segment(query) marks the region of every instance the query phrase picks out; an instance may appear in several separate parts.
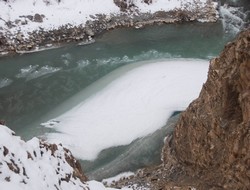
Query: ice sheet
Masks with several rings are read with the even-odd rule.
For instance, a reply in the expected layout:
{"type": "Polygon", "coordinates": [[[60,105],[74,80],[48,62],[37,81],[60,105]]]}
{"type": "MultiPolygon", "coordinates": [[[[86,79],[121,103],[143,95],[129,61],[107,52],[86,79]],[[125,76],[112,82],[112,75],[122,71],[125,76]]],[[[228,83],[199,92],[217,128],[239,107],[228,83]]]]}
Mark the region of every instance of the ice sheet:
{"type": "Polygon", "coordinates": [[[170,60],[144,64],[122,75],[97,93],[77,105],[77,106],[58,117],[42,125],[54,128],[58,133],[51,133],[47,134],[49,141],[56,142],[61,142],[72,151],[75,156],[79,158],[88,160],[95,159],[100,151],[109,147],[128,144],[137,138],[142,137],[151,133],[163,126],[172,112],[176,110],[184,110],[192,100],[198,97],[202,84],[206,81],[208,66],[208,61],[200,60],[189,60],[180,59],[176,60],[170,60]]]}

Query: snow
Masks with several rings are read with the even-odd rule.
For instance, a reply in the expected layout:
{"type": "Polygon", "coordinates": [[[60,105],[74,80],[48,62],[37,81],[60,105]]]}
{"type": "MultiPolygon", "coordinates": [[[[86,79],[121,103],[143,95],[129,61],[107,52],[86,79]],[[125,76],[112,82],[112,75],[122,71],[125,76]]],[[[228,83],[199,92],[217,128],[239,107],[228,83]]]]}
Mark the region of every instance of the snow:
{"type": "MultiPolygon", "coordinates": [[[[16,34],[20,31],[28,38],[28,33],[42,28],[46,30],[56,29],[64,25],[70,24],[73,26],[85,25],[87,20],[93,20],[90,15],[100,14],[104,14],[108,16],[112,14],[116,15],[121,13],[119,8],[114,4],[113,0],[61,0],[60,4],[57,0],[51,0],[47,1],[43,0],[12,0],[7,3],[3,1],[0,1],[1,12],[0,13],[0,28],[2,27],[4,33],[9,32],[12,34],[16,34]],[[33,22],[28,19],[23,17],[29,15],[33,16],[37,13],[45,16],[42,23],[33,22]],[[14,22],[16,20],[21,20],[15,27],[9,28],[6,26],[5,22],[10,21],[14,22]]],[[[133,0],[134,4],[138,7],[138,10],[143,13],[148,12],[153,13],[157,11],[168,11],[176,9],[181,9],[196,10],[197,7],[204,7],[207,1],[208,0],[199,0],[199,4],[194,0],[153,0],[153,3],[149,5],[144,3],[140,0],[133,0]]]]}
{"type": "Polygon", "coordinates": [[[153,63],[146,63],[124,74],[113,81],[104,88],[84,101],[80,102],[77,106],[58,117],[42,125],[54,128],[59,133],[48,133],[47,137],[50,142],[62,143],[72,151],[73,155],[84,160],[91,160],[95,159],[100,151],[113,146],[125,145],[130,143],[136,139],[147,135],[155,131],[163,126],[173,111],[178,110],[184,110],[189,104],[193,100],[198,97],[202,85],[206,79],[208,67],[208,61],[201,60],[180,59],[176,60],[170,60],[160,61],[153,63]]]}
{"type": "Polygon", "coordinates": [[[88,189],[93,190],[100,190],[111,189],[109,188],[105,188],[104,185],[99,182],[93,181],[82,183],[78,178],[70,177],[70,180],[67,182],[62,179],[68,175],[72,176],[73,172],[73,168],[68,164],[65,158],[65,151],[61,145],[57,145],[58,149],[54,151],[53,156],[51,150],[46,148],[41,145],[39,139],[34,138],[27,142],[25,142],[18,137],[13,135],[15,133],[5,126],[0,125],[0,189],[19,190],[28,190],[32,189],[39,190],[58,190],[56,189],[65,190],[77,190],[81,189],[84,190],[88,189]],[[58,183],[60,179],[61,183],[58,183]],[[30,157],[27,155],[30,154],[30,157]],[[12,166],[12,170],[10,169],[12,166]]]}
{"type": "Polygon", "coordinates": [[[127,178],[131,176],[133,176],[136,174],[133,172],[125,172],[120,174],[119,174],[113,177],[105,179],[102,180],[102,183],[107,184],[109,186],[114,182],[116,182],[120,180],[120,179],[127,178]]]}
{"type": "MultiPolygon", "coordinates": [[[[55,0],[50,0],[48,5],[42,0],[19,0],[15,1],[11,1],[10,3],[6,3],[0,0],[0,4],[1,10],[0,17],[6,21],[10,20],[15,21],[16,19],[25,20],[29,23],[26,25],[22,25],[20,24],[18,28],[14,27],[15,28],[9,30],[13,33],[19,29],[23,32],[27,32],[37,30],[41,27],[47,30],[58,28],[69,23],[75,26],[82,24],[85,24],[86,20],[91,20],[90,15],[101,14],[105,14],[109,15],[110,13],[114,14],[119,12],[119,8],[114,4],[112,0],[105,1],[101,0],[61,0],[61,3],[59,3],[55,0]],[[45,19],[42,23],[38,23],[29,21],[29,19],[20,18],[20,16],[24,16],[30,15],[34,16],[36,13],[45,15],[45,19]]],[[[5,27],[4,22],[0,22],[0,26],[5,27]]]]}
{"type": "Polygon", "coordinates": [[[153,0],[153,3],[148,5],[149,4],[144,3],[140,0],[134,0],[134,4],[139,8],[139,11],[144,13],[148,12],[153,13],[159,11],[170,11],[176,9],[183,9],[194,10],[198,7],[203,7],[206,5],[207,1],[208,0],[201,0],[197,1],[193,0],[153,0]]]}

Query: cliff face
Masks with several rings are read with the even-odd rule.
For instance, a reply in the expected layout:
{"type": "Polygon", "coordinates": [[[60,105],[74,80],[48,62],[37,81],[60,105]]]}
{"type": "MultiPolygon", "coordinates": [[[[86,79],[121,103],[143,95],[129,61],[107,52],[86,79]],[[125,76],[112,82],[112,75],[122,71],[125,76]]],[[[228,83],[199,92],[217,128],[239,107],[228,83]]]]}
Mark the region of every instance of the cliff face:
{"type": "MultiPolygon", "coordinates": [[[[211,61],[207,80],[200,93],[199,98],[192,102],[187,109],[181,116],[178,122],[173,135],[172,148],[177,162],[184,167],[188,175],[199,178],[210,186],[216,189],[224,188],[225,189],[250,189],[250,29],[241,33],[235,41],[227,45],[219,57],[211,61]]],[[[169,162],[169,148],[165,148],[163,155],[163,159],[165,164],[169,162]]]]}

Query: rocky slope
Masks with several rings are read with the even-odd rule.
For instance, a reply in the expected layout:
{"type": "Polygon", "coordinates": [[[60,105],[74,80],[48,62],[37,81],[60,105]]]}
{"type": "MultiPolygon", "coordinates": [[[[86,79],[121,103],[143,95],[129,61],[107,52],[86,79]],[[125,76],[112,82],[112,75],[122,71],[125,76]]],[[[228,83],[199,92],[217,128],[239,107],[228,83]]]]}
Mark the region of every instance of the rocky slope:
{"type": "MultiPolygon", "coordinates": [[[[193,177],[198,177],[216,189],[250,189],[250,29],[241,33],[235,41],[227,45],[219,57],[212,60],[210,66],[208,74],[208,78],[201,91],[199,98],[192,102],[185,112],[182,115],[174,131],[172,146],[176,160],[185,167],[186,172],[193,177]]],[[[164,162],[167,163],[169,159],[165,151],[164,158],[164,162]]]]}
{"type": "Polygon", "coordinates": [[[152,190],[157,189],[183,189],[181,190],[194,189],[204,190],[211,189],[216,190],[222,189],[233,190],[237,189],[244,190],[250,189],[250,28],[240,34],[234,42],[228,44],[218,58],[211,60],[208,74],[208,78],[201,91],[199,97],[190,104],[186,111],[182,113],[177,123],[173,135],[166,136],[162,156],[162,164],[156,167],[148,168],[138,171],[136,175],[126,179],[122,179],[111,186],[120,187],[124,185],[130,185],[137,184],[152,190]]]}

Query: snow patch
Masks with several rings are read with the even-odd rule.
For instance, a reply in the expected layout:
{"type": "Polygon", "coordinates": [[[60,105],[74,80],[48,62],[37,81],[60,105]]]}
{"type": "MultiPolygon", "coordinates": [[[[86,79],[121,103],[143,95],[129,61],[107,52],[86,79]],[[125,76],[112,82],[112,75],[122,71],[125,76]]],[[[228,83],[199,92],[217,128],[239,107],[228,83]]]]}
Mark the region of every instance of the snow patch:
{"type": "Polygon", "coordinates": [[[69,155],[71,153],[66,153],[61,145],[57,145],[57,147],[53,153],[45,145],[44,147],[36,137],[26,142],[20,139],[20,137],[14,135],[14,132],[5,126],[0,125],[0,189],[21,190],[28,190],[32,189],[41,190],[80,190],[78,189],[87,190],[111,190],[111,188],[105,188],[103,184],[96,181],[92,181],[83,183],[77,178],[72,177],[73,175],[73,169],[66,160],[65,154],[69,155]],[[67,182],[67,178],[69,179],[67,182]]]}
{"type": "MultiPolygon", "coordinates": [[[[92,20],[95,18],[91,15],[104,14],[108,16],[112,15],[116,15],[121,13],[119,7],[111,0],[60,0],[60,4],[58,0],[51,0],[47,1],[43,0],[17,0],[15,1],[10,1],[7,3],[3,1],[0,1],[1,12],[0,15],[0,28],[2,27],[4,33],[11,33],[12,35],[16,34],[20,31],[23,33],[25,38],[29,38],[29,32],[30,32],[42,29],[47,31],[60,28],[62,26],[70,24],[72,27],[77,26],[84,25],[88,20],[92,20]],[[34,22],[34,14],[39,14],[42,22],[34,22]],[[9,27],[7,26],[8,21],[15,22],[15,26],[9,27]]],[[[142,13],[153,13],[159,11],[169,11],[177,9],[182,9],[193,11],[203,7],[207,4],[208,0],[165,0],[153,0],[152,4],[148,4],[144,3],[140,0],[133,0],[134,4],[138,7],[138,10],[142,13]]]]}
{"type": "Polygon", "coordinates": [[[133,0],[134,4],[139,8],[140,12],[144,13],[151,12],[149,13],[154,13],[158,11],[169,11],[177,9],[185,10],[184,9],[192,11],[192,10],[196,10],[198,8],[203,7],[207,4],[207,0],[201,0],[197,1],[193,0],[153,0],[152,3],[153,4],[147,4],[140,0],[133,0]]]}

